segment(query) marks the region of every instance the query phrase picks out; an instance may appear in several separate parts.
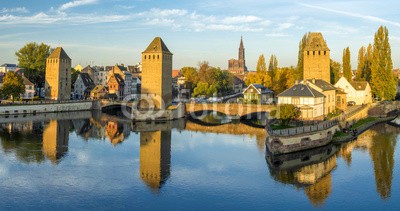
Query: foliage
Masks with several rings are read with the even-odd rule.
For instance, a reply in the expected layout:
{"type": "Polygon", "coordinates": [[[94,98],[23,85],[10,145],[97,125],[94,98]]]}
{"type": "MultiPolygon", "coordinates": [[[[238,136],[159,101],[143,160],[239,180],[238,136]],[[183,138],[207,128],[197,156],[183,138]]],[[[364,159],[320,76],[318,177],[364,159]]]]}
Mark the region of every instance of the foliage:
{"type": "Polygon", "coordinates": [[[301,114],[301,112],[299,108],[294,105],[290,104],[283,104],[278,106],[278,117],[281,121],[282,125],[288,125],[289,122],[294,119],[298,118],[301,114]]]}
{"type": "Polygon", "coordinates": [[[185,78],[186,88],[191,89],[192,92],[195,86],[196,86],[197,82],[198,73],[196,68],[194,67],[184,67],[180,69],[182,73],[185,78]]]}
{"type": "Polygon", "coordinates": [[[19,51],[15,53],[18,59],[19,66],[24,68],[24,72],[25,76],[37,86],[41,87],[44,82],[45,76],[46,60],[49,55],[51,51],[50,46],[43,43],[39,44],[35,42],[31,42],[22,47],[19,51]]]}
{"type": "Polygon", "coordinates": [[[300,42],[299,43],[298,60],[297,66],[296,69],[294,76],[295,80],[299,80],[303,79],[304,66],[304,59],[303,61],[304,53],[304,49],[306,46],[307,38],[309,33],[305,33],[307,34],[304,34],[300,42]]]}
{"type": "Polygon", "coordinates": [[[391,100],[395,98],[396,94],[396,81],[393,73],[392,72],[393,66],[391,56],[391,50],[389,42],[389,37],[388,28],[381,26],[375,34],[373,48],[372,56],[371,77],[370,81],[373,94],[377,97],[383,100],[391,100]]]}
{"type": "Polygon", "coordinates": [[[341,64],[340,63],[335,61],[331,59],[330,62],[330,74],[331,78],[330,76],[331,81],[330,82],[331,84],[335,84],[339,79],[339,75],[341,67],[341,64]]]}
{"type": "Polygon", "coordinates": [[[278,78],[278,62],[276,56],[272,54],[270,58],[269,63],[268,73],[271,79],[271,84],[269,88],[275,91],[277,90],[279,85],[277,84],[278,78]]]}
{"type": "Polygon", "coordinates": [[[73,69],[75,68],[71,68],[71,83],[72,81],[71,86],[72,91],[74,89],[74,85],[77,78],[78,78],[79,72],[80,71],[73,69]]]}
{"type": "Polygon", "coordinates": [[[215,86],[211,85],[210,85],[206,82],[199,82],[194,90],[193,95],[194,96],[203,96],[201,95],[208,96],[212,96],[212,95],[217,93],[217,88],[215,86]]]}
{"type": "Polygon", "coordinates": [[[265,58],[263,54],[261,55],[260,55],[257,63],[256,72],[255,74],[249,74],[246,80],[246,85],[248,86],[251,84],[260,84],[268,88],[272,88],[271,78],[267,72],[265,58]]]}
{"type": "Polygon", "coordinates": [[[352,81],[352,72],[350,60],[351,54],[350,56],[350,51],[349,47],[348,47],[343,50],[343,75],[348,81],[352,81]]]}
{"type": "Polygon", "coordinates": [[[365,47],[363,46],[359,49],[358,56],[358,63],[356,75],[356,80],[360,80],[365,79],[365,73],[366,55],[367,51],[365,47]]]}
{"type": "Polygon", "coordinates": [[[23,83],[23,78],[19,75],[14,72],[10,71],[8,72],[7,72],[3,79],[3,85],[1,89],[2,96],[3,94],[5,98],[6,98],[12,97],[13,102],[19,95],[24,93],[25,91],[25,87],[23,83]]]}

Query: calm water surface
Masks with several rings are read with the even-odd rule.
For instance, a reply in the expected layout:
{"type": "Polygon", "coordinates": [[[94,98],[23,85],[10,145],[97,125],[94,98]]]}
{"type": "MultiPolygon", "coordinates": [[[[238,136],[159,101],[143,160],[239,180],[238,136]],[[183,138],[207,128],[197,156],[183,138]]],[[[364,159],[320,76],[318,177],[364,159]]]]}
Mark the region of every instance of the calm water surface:
{"type": "Polygon", "coordinates": [[[113,208],[122,209],[138,208],[143,209],[227,209],[231,210],[278,209],[385,209],[400,210],[400,143],[400,128],[386,124],[377,125],[364,133],[355,141],[341,145],[332,145],[309,151],[281,156],[270,156],[265,149],[265,130],[239,123],[214,126],[208,126],[184,120],[160,124],[134,124],[118,118],[88,112],[51,114],[32,117],[33,121],[24,120],[20,117],[0,118],[0,209],[109,209],[113,208]]]}

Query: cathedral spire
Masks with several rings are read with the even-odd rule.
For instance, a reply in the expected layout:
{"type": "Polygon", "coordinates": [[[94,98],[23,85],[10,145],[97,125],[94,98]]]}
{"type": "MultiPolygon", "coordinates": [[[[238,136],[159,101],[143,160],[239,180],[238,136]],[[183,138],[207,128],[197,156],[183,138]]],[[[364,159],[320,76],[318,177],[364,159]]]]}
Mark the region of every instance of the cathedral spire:
{"type": "Polygon", "coordinates": [[[239,54],[238,59],[241,60],[245,60],[245,52],[243,42],[242,35],[241,37],[239,49],[239,54]]]}

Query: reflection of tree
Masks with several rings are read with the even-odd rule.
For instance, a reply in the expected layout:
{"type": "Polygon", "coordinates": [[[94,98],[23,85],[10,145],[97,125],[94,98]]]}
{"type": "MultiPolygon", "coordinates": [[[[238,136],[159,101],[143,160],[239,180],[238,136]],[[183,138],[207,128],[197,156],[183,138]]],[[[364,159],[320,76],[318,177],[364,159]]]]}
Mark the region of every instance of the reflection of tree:
{"type": "Polygon", "coordinates": [[[42,152],[42,123],[34,123],[31,122],[27,123],[17,123],[19,124],[14,123],[2,124],[0,127],[0,135],[2,148],[5,153],[13,153],[20,161],[25,163],[29,163],[33,162],[40,163],[44,161],[44,156],[42,152]],[[27,125],[31,125],[33,127],[26,127],[27,125]]]}
{"type": "Polygon", "coordinates": [[[396,143],[396,133],[394,133],[394,130],[389,127],[395,128],[388,125],[379,125],[373,129],[379,132],[373,138],[373,142],[372,146],[369,151],[374,167],[375,178],[377,191],[383,199],[390,197],[391,191],[391,187],[393,174],[394,162],[394,154],[396,143]]]}
{"type": "Polygon", "coordinates": [[[155,131],[153,132],[140,132],[140,175],[142,179],[152,190],[157,191],[161,186],[168,178],[170,174],[171,150],[171,131],[155,131]]]}

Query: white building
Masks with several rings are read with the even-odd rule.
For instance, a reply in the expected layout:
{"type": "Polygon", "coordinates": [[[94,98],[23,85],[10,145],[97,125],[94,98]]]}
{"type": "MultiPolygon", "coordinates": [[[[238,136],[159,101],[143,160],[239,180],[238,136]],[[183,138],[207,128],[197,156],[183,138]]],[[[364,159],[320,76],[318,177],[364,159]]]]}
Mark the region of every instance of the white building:
{"type": "Polygon", "coordinates": [[[88,73],[80,73],[77,78],[74,85],[74,99],[85,99],[89,98],[91,90],[95,87],[94,81],[91,78],[88,73]]]}
{"type": "Polygon", "coordinates": [[[15,64],[8,64],[6,63],[0,66],[0,73],[7,73],[9,71],[14,71],[12,72],[16,71],[17,67],[17,65],[15,64]]]}
{"type": "Polygon", "coordinates": [[[305,120],[324,120],[324,110],[325,96],[321,93],[311,87],[307,84],[300,83],[296,84],[278,95],[278,105],[286,104],[290,104],[294,105],[300,109],[301,113],[301,118],[305,120]]]}
{"type": "Polygon", "coordinates": [[[25,90],[24,94],[20,94],[20,98],[22,99],[29,100],[27,99],[32,99],[34,98],[35,90],[34,84],[27,78],[23,75],[22,75],[24,86],[25,84],[25,90]]]}
{"type": "Polygon", "coordinates": [[[354,101],[356,105],[368,104],[372,103],[372,95],[371,88],[368,82],[366,81],[355,81],[349,82],[345,77],[341,77],[335,85],[335,87],[340,88],[346,93],[347,93],[347,102],[354,101]]]}

